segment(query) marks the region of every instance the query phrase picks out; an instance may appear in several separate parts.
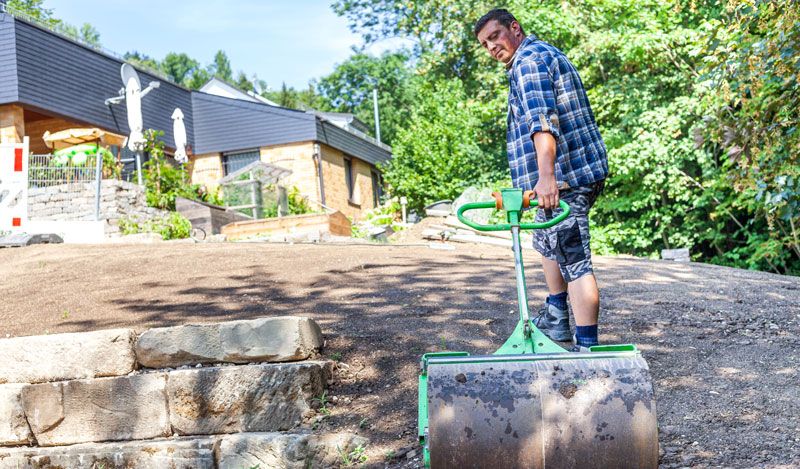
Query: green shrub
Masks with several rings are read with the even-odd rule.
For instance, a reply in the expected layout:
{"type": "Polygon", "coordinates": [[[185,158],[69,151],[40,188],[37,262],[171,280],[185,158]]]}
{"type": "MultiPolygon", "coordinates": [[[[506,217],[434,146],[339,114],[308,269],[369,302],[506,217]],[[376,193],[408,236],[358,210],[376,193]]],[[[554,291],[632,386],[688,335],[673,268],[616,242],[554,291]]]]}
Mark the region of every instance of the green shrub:
{"type": "Polygon", "coordinates": [[[166,216],[142,221],[133,217],[124,218],[120,220],[119,225],[121,232],[126,235],[141,233],[157,233],[161,235],[164,240],[187,238],[190,236],[191,228],[191,222],[178,212],[171,212],[166,216]]]}

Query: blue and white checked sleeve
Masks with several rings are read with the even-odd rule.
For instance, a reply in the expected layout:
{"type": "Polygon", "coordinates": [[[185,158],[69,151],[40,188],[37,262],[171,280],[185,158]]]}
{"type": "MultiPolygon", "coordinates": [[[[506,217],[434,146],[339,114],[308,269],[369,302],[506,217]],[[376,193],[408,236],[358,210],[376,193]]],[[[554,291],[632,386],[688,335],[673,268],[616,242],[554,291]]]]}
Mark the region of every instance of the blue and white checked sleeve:
{"type": "Polygon", "coordinates": [[[514,81],[519,87],[519,106],[530,131],[531,138],[536,132],[550,132],[557,140],[561,137],[554,85],[558,78],[556,75],[559,73],[557,61],[553,61],[552,71],[541,59],[528,57],[513,66],[514,81]]]}

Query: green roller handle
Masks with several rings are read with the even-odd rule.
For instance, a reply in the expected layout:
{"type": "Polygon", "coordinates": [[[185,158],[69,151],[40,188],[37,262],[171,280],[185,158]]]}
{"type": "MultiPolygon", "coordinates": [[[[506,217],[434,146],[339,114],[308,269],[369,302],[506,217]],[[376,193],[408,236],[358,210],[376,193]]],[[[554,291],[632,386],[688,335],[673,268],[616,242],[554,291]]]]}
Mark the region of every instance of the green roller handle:
{"type": "MultiPolygon", "coordinates": [[[[464,217],[462,214],[470,210],[481,209],[492,209],[496,207],[496,201],[489,201],[485,202],[475,202],[465,204],[458,209],[457,214],[458,219],[463,223],[468,226],[479,231],[509,231],[513,225],[511,223],[490,225],[484,225],[476,223],[464,217]]],[[[541,223],[519,223],[519,227],[524,230],[541,229],[552,227],[567,218],[570,212],[570,206],[564,201],[560,199],[559,205],[563,212],[559,215],[551,220],[541,223]]],[[[532,208],[538,206],[538,201],[531,201],[530,206],[532,208]]]]}

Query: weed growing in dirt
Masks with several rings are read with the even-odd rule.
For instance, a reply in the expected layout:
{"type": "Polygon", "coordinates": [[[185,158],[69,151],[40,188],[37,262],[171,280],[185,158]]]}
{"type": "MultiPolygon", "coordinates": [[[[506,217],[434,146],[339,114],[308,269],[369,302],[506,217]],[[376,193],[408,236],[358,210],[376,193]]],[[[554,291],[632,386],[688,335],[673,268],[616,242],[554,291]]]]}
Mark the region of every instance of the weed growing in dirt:
{"type": "Polygon", "coordinates": [[[61,315],[61,319],[63,319],[65,320],[69,318],[69,312],[68,310],[64,310],[61,315]]]}
{"type": "Polygon", "coordinates": [[[386,462],[393,460],[395,456],[395,452],[392,450],[390,450],[385,453],[384,458],[386,462]]]}
{"type": "Polygon", "coordinates": [[[442,351],[446,351],[447,349],[446,340],[444,336],[441,336],[440,339],[440,350],[442,351]]]}
{"type": "Polygon", "coordinates": [[[330,359],[331,359],[337,362],[341,361],[342,355],[342,353],[340,352],[335,352],[330,355],[330,359]]]}
{"type": "Polygon", "coordinates": [[[331,412],[327,406],[328,402],[327,395],[327,391],[323,391],[320,397],[311,399],[311,400],[318,402],[320,406],[319,411],[322,415],[329,416],[331,412]]]}
{"type": "Polygon", "coordinates": [[[360,445],[348,452],[343,450],[337,446],[337,450],[339,454],[341,462],[343,467],[353,467],[359,464],[363,464],[367,462],[368,458],[366,454],[366,449],[364,445],[360,445]]]}
{"type": "Polygon", "coordinates": [[[367,418],[363,418],[359,423],[359,428],[361,429],[365,428],[368,424],[368,420],[367,418]]]}

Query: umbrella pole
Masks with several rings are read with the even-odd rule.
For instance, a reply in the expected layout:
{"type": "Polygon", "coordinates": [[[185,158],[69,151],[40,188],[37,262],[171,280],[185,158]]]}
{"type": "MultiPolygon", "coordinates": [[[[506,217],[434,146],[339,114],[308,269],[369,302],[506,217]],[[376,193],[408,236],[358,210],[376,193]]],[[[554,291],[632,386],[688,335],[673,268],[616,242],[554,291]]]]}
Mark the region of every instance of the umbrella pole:
{"type": "Polygon", "coordinates": [[[136,163],[137,171],[138,183],[141,187],[143,184],[142,168],[141,157],[141,151],[136,151],[136,163]]]}

